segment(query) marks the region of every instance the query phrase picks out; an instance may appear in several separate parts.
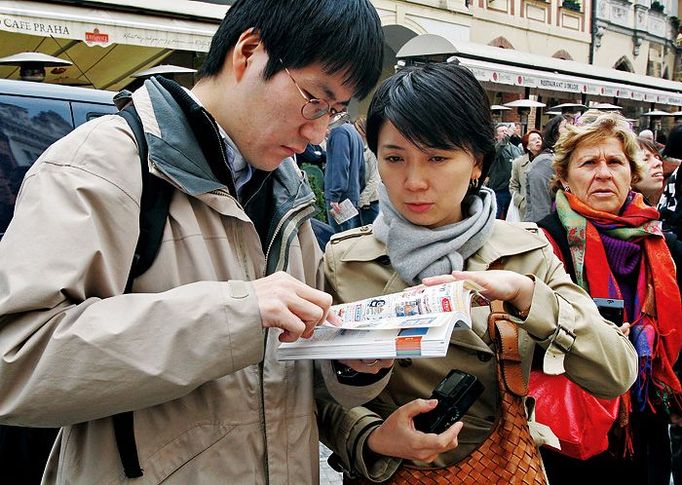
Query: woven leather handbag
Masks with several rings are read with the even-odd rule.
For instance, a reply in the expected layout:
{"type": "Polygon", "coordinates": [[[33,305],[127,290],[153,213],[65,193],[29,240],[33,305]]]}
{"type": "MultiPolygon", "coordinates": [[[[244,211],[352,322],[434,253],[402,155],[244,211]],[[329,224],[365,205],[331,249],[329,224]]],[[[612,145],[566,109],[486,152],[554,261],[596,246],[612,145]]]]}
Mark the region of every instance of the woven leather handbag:
{"type": "MultiPolygon", "coordinates": [[[[386,483],[393,485],[434,485],[438,484],[485,485],[494,484],[503,485],[546,485],[546,480],[540,456],[529,430],[523,399],[527,392],[527,383],[523,376],[518,348],[518,327],[509,320],[509,315],[505,313],[501,301],[493,301],[491,305],[491,313],[488,319],[489,331],[495,343],[498,368],[497,376],[499,388],[501,413],[490,436],[482,442],[480,446],[460,462],[446,468],[422,468],[404,463],[386,483]]],[[[371,481],[344,478],[344,484],[361,485],[370,485],[371,481]]]]}

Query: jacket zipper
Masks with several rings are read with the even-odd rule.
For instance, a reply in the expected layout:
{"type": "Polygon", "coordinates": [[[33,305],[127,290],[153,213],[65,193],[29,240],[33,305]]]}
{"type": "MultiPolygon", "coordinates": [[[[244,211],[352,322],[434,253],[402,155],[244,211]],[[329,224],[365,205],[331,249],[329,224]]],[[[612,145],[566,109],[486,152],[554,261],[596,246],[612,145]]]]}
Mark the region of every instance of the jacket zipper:
{"type": "Polygon", "coordinates": [[[267,270],[270,253],[275,240],[276,240],[278,234],[284,226],[286,224],[290,222],[299,220],[307,216],[307,213],[301,215],[300,219],[291,216],[306,206],[313,204],[314,199],[311,200],[305,201],[298,205],[291,208],[280,220],[276,227],[272,237],[270,241],[266,252],[265,257],[266,270],[267,270]]]}

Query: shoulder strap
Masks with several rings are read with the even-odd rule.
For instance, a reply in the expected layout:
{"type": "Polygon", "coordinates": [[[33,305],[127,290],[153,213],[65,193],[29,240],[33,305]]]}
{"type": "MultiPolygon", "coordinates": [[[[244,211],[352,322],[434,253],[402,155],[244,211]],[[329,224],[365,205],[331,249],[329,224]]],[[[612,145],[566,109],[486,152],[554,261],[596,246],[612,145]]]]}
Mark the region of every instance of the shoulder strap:
{"type": "MultiPolygon", "coordinates": [[[[527,396],[528,388],[528,383],[524,377],[519,349],[518,326],[510,321],[510,316],[504,309],[504,302],[500,300],[495,300],[490,303],[490,313],[488,319],[489,336],[494,343],[498,362],[498,381],[500,385],[500,392],[506,390],[519,397],[527,396]]],[[[500,259],[490,265],[490,270],[502,270],[502,264],[500,259]]]]}
{"type": "MultiPolygon", "coordinates": [[[[142,124],[133,104],[130,103],[118,113],[129,124],[137,143],[139,154],[142,183],[142,193],[140,205],[139,226],[140,232],[124,293],[131,293],[134,279],[148,270],[155,258],[160,247],[164,229],[168,215],[170,202],[173,192],[173,187],[161,179],[149,173],[148,162],[148,148],[142,124]]],[[[126,477],[131,478],[137,478],[143,476],[143,471],[140,466],[134,431],[134,416],[132,410],[112,416],[114,432],[119,453],[126,477]]]]}

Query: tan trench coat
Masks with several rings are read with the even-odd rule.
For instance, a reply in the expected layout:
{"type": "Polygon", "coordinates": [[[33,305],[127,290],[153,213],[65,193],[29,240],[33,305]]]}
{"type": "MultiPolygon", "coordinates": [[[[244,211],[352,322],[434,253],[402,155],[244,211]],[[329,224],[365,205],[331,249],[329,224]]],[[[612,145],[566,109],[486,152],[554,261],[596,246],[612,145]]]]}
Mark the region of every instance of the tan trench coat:
{"type": "MultiPolygon", "coordinates": [[[[330,392],[348,403],[360,404],[379,391],[340,385],[327,361],[316,373],[311,361],[277,361],[275,354],[278,332],[263,330],[257,300],[250,281],[265,275],[267,253],[252,222],[238,202],[222,190],[190,195],[156,168],[165,161],[194,153],[193,168],[201,165],[189,127],[173,131],[182,115],[170,96],[153,80],[133,96],[148,137],[152,173],[176,184],[159,253],[149,271],[135,281],[133,294],[122,295],[137,238],[141,182],[138,152],[131,130],[121,116],[106,116],[83,125],[51,147],[29,171],[18,198],[16,214],[0,246],[0,423],[17,425],[63,427],[49,461],[43,483],[99,485],[126,482],[114,438],[111,415],[134,409],[137,445],[144,476],[134,483],[213,484],[313,484],[318,482],[318,434],[315,421],[314,392],[325,393],[324,379],[330,392]],[[176,116],[155,116],[162,111],[176,116]]],[[[322,287],[321,254],[309,222],[298,226],[282,224],[288,257],[285,271],[314,287],[322,287]]],[[[288,174],[292,194],[304,192],[291,159],[273,175],[276,186],[288,174]]],[[[272,254],[280,266],[285,261],[284,254],[272,254]]],[[[308,207],[298,207],[303,216],[308,207]]]]}
{"type": "MultiPolygon", "coordinates": [[[[536,283],[530,312],[525,321],[513,319],[521,328],[519,345],[523,369],[528,377],[536,343],[547,350],[544,365],[545,371],[559,373],[565,370],[569,378],[599,397],[615,397],[626,391],[635,380],[637,365],[635,351],[627,338],[611,323],[602,319],[590,297],[570,280],[548,242],[534,224],[513,225],[497,220],[494,231],[487,243],[465,262],[465,270],[474,271],[486,270],[494,261],[500,261],[503,268],[533,277],[536,283]],[[564,329],[575,333],[574,341],[564,329]]],[[[447,357],[437,359],[401,359],[396,362],[390,382],[380,396],[363,407],[347,409],[327,401],[319,401],[321,438],[336,454],[345,468],[377,481],[388,478],[401,461],[387,458],[366,462],[362,451],[369,433],[387,416],[398,407],[418,397],[428,398],[435,385],[453,368],[475,374],[485,386],[485,392],[464,417],[457,448],[438,457],[433,466],[453,464],[469,454],[489,433],[499,411],[495,360],[487,330],[488,307],[477,307],[472,310],[473,329],[453,332],[447,357]]],[[[374,238],[370,227],[366,226],[333,237],[325,252],[325,274],[337,301],[344,302],[402,290],[406,285],[390,265],[384,244],[374,238]]],[[[526,407],[533,408],[529,398],[526,407]]]]}

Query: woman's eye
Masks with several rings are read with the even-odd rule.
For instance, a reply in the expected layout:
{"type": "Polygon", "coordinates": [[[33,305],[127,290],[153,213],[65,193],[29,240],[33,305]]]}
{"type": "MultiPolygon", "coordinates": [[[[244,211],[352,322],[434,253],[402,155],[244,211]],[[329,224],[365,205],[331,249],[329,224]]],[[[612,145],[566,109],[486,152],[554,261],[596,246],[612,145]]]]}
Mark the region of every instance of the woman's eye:
{"type": "Polygon", "coordinates": [[[397,156],[386,156],[384,159],[388,162],[394,163],[398,162],[402,160],[401,157],[397,156]]]}
{"type": "Polygon", "coordinates": [[[624,164],[624,161],[616,158],[615,158],[608,160],[607,164],[608,163],[610,165],[620,165],[624,164]]]}
{"type": "Polygon", "coordinates": [[[581,166],[593,166],[595,162],[593,161],[595,160],[586,160],[580,163],[581,166]]]}
{"type": "Polygon", "coordinates": [[[447,158],[442,156],[431,156],[429,160],[433,162],[442,162],[446,160],[447,160],[447,158]]]}

